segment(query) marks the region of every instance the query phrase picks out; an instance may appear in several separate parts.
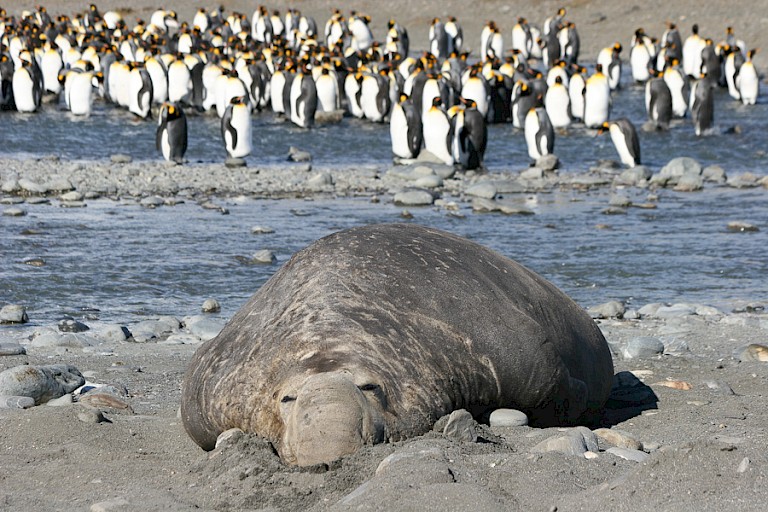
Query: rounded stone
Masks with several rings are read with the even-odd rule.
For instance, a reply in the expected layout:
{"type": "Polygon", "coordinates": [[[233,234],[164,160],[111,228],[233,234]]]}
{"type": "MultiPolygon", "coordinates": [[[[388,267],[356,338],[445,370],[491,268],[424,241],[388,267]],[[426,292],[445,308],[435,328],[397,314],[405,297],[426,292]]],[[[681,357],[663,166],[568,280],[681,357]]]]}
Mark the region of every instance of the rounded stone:
{"type": "Polygon", "coordinates": [[[277,258],[273,251],[265,249],[257,251],[253,254],[251,260],[253,263],[264,264],[274,264],[277,262],[277,258]]]}
{"type": "Polygon", "coordinates": [[[528,424],[528,418],[526,414],[521,411],[513,409],[505,409],[496,409],[490,414],[489,423],[491,427],[511,427],[524,426],[528,424]]]}
{"type": "Polygon", "coordinates": [[[25,306],[12,304],[4,306],[0,310],[0,323],[25,323],[29,321],[25,306]]]}
{"type": "Polygon", "coordinates": [[[663,353],[665,348],[664,343],[659,339],[655,337],[645,336],[642,336],[631,339],[623,351],[623,356],[627,359],[647,357],[651,357],[663,353]]]}
{"type": "Polygon", "coordinates": [[[220,312],[221,308],[219,303],[216,299],[210,298],[205,300],[202,306],[202,311],[206,313],[216,313],[220,312]]]}
{"type": "Polygon", "coordinates": [[[425,206],[432,205],[434,201],[434,197],[431,192],[424,190],[409,190],[396,193],[393,199],[395,205],[400,206],[425,206]]]}
{"type": "Polygon", "coordinates": [[[2,215],[9,217],[19,217],[27,215],[27,213],[24,209],[17,207],[10,207],[3,210],[2,215]]]}

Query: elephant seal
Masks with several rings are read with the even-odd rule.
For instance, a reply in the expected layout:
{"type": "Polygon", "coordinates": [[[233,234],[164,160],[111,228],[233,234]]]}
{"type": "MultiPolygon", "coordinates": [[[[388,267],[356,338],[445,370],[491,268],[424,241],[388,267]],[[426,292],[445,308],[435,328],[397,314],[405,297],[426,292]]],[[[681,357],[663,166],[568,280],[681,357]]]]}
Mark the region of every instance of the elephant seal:
{"type": "Polygon", "coordinates": [[[197,349],[183,380],[181,411],[184,427],[193,440],[207,451],[214,448],[218,434],[235,427],[270,440],[285,463],[303,466],[331,462],[367,444],[398,440],[426,433],[441,416],[462,408],[476,414],[507,406],[524,411],[535,426],[574,424],[601,409],[610,392],[613,374],[612,360],[605,338],[585,311],[548,281],[510,259],[470,241],[436,229],[406,224],[382,224],[350,229],[325,237],[295,254],[233,317],[220,334],[197,349]]]}

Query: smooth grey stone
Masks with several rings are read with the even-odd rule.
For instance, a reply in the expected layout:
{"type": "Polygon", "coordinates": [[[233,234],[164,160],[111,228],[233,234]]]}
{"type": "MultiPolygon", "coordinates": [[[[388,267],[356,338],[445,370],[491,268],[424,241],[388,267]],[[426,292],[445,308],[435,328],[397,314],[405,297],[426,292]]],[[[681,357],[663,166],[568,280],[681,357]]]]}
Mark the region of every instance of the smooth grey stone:
{"type": "Polygon", "coordinates": [[[90,328],[85,324],[76,320],[70,319],[65,319],[58,322],[58,331],[63,332],[78,333],[88,331],[90,328]]]}
{"type": "Polygon", "coordinates": [[[393,200],[395,205],[400,206],[425,206],[432,205],[435,199],[432,193],[426,190],[407,190],[396,194],[395,193],[393,200]]]}
{"type": "Polygon", "coordinates": [[[737,175],[728,177],[727,181],[727,185],[734,188],[753,188],[759,185],[758,181],[760,177],[750,172],[746,172],[737,175]]]}
{"type": "Polygon", "coordinates": [[[553,436],[548,438],[534,446],[531,451],[534,453],[546,453],[553,452],[568,455],[583,455],[588,449],[582,435],[569,435],[553,436]]]}
{"type": "Polygon", "coordinates": [[[651,357],[663,353],[665,348],[664,344],[659,338],[648,336],[642,336],[631,339],[623,351],[623,357],[627,359],[647,357],[651,357]]]}
{"type": "Polygon", "coordinates": [[[679,178],[685,175],[689,175],[700,176],[702,172],[702,167],[699,162],[692,158],[688,157],[679,157],[673,159],[662,168],[659,174],[663,177],[674,179],[675,184],[679,178]]]}
{"type": "Polygon", "coordinates": [[[111,155],[110,160],[112,163],[119,164],[127,164],[132,162],[132,158],[130,155],[122,154],[113,154],[115,155],[111,155]]]}
{"type": "Polygon", "coordinates": [[[649,316],[654,317],[659,308],[663,307],[664,305],[660,303],[651,303],[641,307],[638,311],[641,317],[649,316]]]}
{"type": "Polygon", "coordinates": [[[91,335],[100,340],[105,342],[112,343],[122,342],[125,341],[132,336],[131,332],[124,326],[116,324],[106,325],[92,331],[91,335]]]}
{"type": "Polygon", "coordinates": [[[8,217],[19,217],[27,215],[27,213],[24,209],[17,207],[11,207],[3,210],[2,215],[8,217]]]}
{"type": "Polygon", "coordinates": [[[526,208],[513,206],[511,205],[488,199],[477,197],[472,199],[472,211],[478,213],[500,213],[506,215],[533,215],[534,212],[526,208]]]}
{"type": "Polygon", "coordinates": [[[412,466],[415,461],[428,461],[445,462],[445,457],[441,448],[437,446],[424,446],[417,444],[410,446],[405,446],[399,449],[382,460],[375,471],[375,476],[382,476],[388,473],[402,473],[408,466],[412,466]]]}
{"type": "Polygon", "coordinates": [[[22,345],[15,343],[0,343],[0,356],[7,356],[22,355],[26,354],[26,349],[22,345]]]}
{"type": "Polygon", "coordinates": [[[415,161],[422,163],[427,162],[425,163],[446,164],[443,160],[436,156],[432,153],[425,149],[422,149],[415,161]]]}
{"type": "Polygon", "coordinates": [[[662,306],[658,308],[653,316],[660,318],[672,318],[686,316],[695,314],[695,308],[694,308],[687,304],[674,304],[671,306],[662,306]]]}
{"type": "Polygon", "coordinates": [[[18,182],[19,187],[23,190],[30,193],[37,194],[44,194],[48,192],[48,189],[44,186],[25,178],[21,178],[18,182]]]}
{"type": "Polygon", "coordinates": [[[192,334],[204,341],[215,338],[223,328],[225,324],[224,322],[215,320],[205,316],[199,315],[195,315],[184,319],[185,328],[192,334]]]}
{"type": "Polygon", "coordinates": [[[57,398],[73,391],[85,383],[85,379],[75,366],[63,365],[35,366],[24,365],[11,368],[0,373],[0,395],[25,396],[33,398],[36,404],[44,403],[53,398],[57,398]]]}
{"type": "Polygon", "coordinates": [[[535,167],[541,169],[545,171],[551,171],[557,169],[559,166],[559,160],[557,156],[553,154],[548,154],[550,155],[545,155],[536,160],[535,167]]]}
{"type": "Polygon", "coordinates": [[[239,168],[246,167],[247,164],[245,159],[241,158],[227,158],[223,164],[228,168],[239,168]]]}
{"type": "Polygon", "coordinates": [[[730,396],[735,395],[735,393],[729,384],[720,381],[712,380],[708,380],[703,383],[707,389],[711,390],[723,395],[730,396]]]}
{"type": "Polygon", "coordinates": [[[4,306],[0,310],[0,323],[25,323],[29,321],[25,306],[12,304],[4,306]]]}
{"type": "Polygon", "coordinates": [[[30,197],[26,199],[26,202],[31,205],[48,204],[50,204],[50,199],[45,197],[30,197]]]}
{"type": "Polygon", "coordinates": [[[741,362],[768,362],[768,346],[753,343],[748,345],[742,346],[734,350],[733,355],[734,359],[741,362]]]}
{"type": "Polygon", "coordinates": [[[26,396],[4,395],[0,395],[0,409],[27,409],[32,407],[35,405],[35,401],[33,398],[26,396]]]}
{"type": "Polygon", "coordinates": [[[298,162],[308,162],[312,161],[312,157],[310,153],[306,151],[297,148],[293,146],[289,147],[288,159],[289,161],[298,162]]]}
{"type": "Polygon", "coordinates": [[[639,184],[647,182],[653,175],[652,171],[647,166],[639,165],[632,168],[625,169],[615,180],[615,184],[621,184],[635,186],[639,184]]]}
{"type": "Polygon", "coordinates": [[[5,197],[0,199],[0,204],[7,205],[14,205],[23,204],[25,201],[25,199],[21,197],[15,196],[11,197],[5,197]]]}
{"type": "Polygon", "coordinates": [[[334,185],[334,180],[331,174],[323,171],[316,174],[307,179],[306,184],[307,188],[311,190],[318,191],[334,185]]]}
{"type": "Polygon", "coordinates": [[[618,193],[614,193],[616,194],[612,194],[609,200],[609,205],[616,207],[628,207],[632,205],[632,202],[627,195],[618,193]]]}
{"type": "Polygon", "coordinates": [[[687,342],[683,339],[674,337],[676,338],[664,343],[664,349],[666,353],[673,354],[680,354],[685,353],[690,351],[690,348],[687,342]]]}
{"type": "Polygon", "coordinates": [[[528,418],[526,414],[521,411],[513,409],[502,409],[495,409],[490,415],[489,420],[490,427],[509,427],[524,426],[528,424],[528,418]]]}
{"type": "Polygon", "coordinates": [[[640,450],[636,450],[632,449],[617,447],[611,447],[606,450],[607,453],[610,453],[623,459],[638,462],[644,462],[650,455],[640,450]]]}
{"type": "Polygon", "coordinates": [[[736,470],[737,473],[745,473],[748,469],[750,464],[750,460],[748,457],[744,457],[739,464],[736,470]]]}
{"type": "Polygon", "coordinates": [[[50,191],[65,192],[71,191],[75,188],[72,184],[67,178],[59,176],[53,176],[51,179],[44,183],[44,187],[50,191]]]}
{"type": "Polygon", "coordinates": [[[712,182],[721,184],[727,182],[727,176],[725,170],[721,166],[717,165],[709,165],[702,170],[702,176],[706,182],[712,182]]]}
{"type": "Polygon", "coordinates": [[[533,167],[524,170],[520,172],[519,178],[523,180],[538,180],[543,178],[544,174],[544,170],[539,167],[533,167]]]}
{"type": "Polygon", "coordinates": [[[273,228],[265,226],[258,226],[258,225],[251,228],[251,233],[254,234],[271,234],[275,232],[273,228]]]}
{"type": "Polygon", "coordinates": [[[694,305],[695,314],[699,316],[716,316],[724,314],[718,309],[712,306],[703,305],[699,304],[694,305]]]}
{"type": "Polygon", "coordinates": [[[165,205],[165,201],[162,197],[156,196],[151,196],[142,198],[139,204],[143,207],[152,209],[161,206],[165,205]]]}
{"type": "Polygon", "coordinates": [[[88,207],[86,203],[82,201],[62,201],[59,205],[60,207],[65,208],[81,208],[88,207]]]}
{"type": "Polygon", "coordinates": [[[267,249],[263,249],[258,251],[254,253],[251,259],[251,263],[266,264],[274,264],[277,262],[277,258],[273,251],[267,249]]]}
{"type": "Polygon", "coordinates": [[[416,179],[413,184],[417,187],[430,188],[435,188],[440,187],[444,185],[444,180],[439,176],[433,174],[428,176],[423,176],[416,179]]]}
{"type": "Polygon", "coordinates": [[[449,416],[446,424],[443,430],[443,435],[460,441],[473,442],[477,442],[477,423],[469,412],[463,409],[452,412],[449,416]]]}
{"type": "Polygon", "coordinates": [[[66,394],[61,397],[49,400],[45,405],[55,407],[60,407],[70,405],[74,403],[74,400],[72,394],[66,394]]]}
{"type": "Polygon", "coordinates": [[[63,194],[58,198],[62,201],[69,202],[75,202],[84,200],[84,195],[77,191],[71,191],[63,194]]]}
{"type": "Polygon", "coordinates": [[[472,185],[465,190],[465,194],[476,197],[488,199],[493,199],[497,194],[497,192],[494,184],[489,182],[483,182],[472,185]]]}
{"type": "Polygon", "coordinates": [[[625,308],[623,303],[616,301],[612,301],[588,308],[588,312],[592,318],[622,318],[625,308]]]}
{"type": "Polygon", "coordinates": [[[701,176],[693,175],[684,175],[679,178],[677,183],[674,187],[674,191],[687,192],[698,191],[702,189],[704,180],[701,176]]]}
{"type": "Polygon", "coordinates": [[[83,348],[100,344],[98,339],[81,333],[69,333],[47,332],[36,337],[31,341],[31,345],[35,347],[60,347],[83,348]]]}
{"type": "Polygon", "coordinates": [[[202,311],[206,313],[216,313],[220,312],[221,308],[219,303],[216,299],[210,298],[205,300],[202,306],[202,311]]]}

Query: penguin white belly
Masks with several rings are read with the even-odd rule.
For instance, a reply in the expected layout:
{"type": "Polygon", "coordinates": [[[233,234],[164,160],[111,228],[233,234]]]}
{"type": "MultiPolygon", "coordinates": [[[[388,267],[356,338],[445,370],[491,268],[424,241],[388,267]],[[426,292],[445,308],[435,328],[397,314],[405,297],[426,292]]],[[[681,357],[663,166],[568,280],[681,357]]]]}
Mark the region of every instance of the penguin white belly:
{"type": "Polygon", "coordinates": [[[229,100],[227,88],[229,77],[223,74],[218,77],[214,83],[215,99],[215,104],[216,112],[219,118],[223,117],[227,107],[229,104],[229,100]]]}
{"type": "Polygon", "coordinates": [[[401,105],[396,104],[393,108],[390,118],[390,134],[393,154],[400,158],[409,159],[414,157],[410,150],[408,142],[408,128],[406,115],[401,105]]]}
{"type": "MultiPolygon", "coordinates": [[[[536,112],[533,108],[527,114],[525,118],[524,129],[524,134],[528,151],[529,157],[536,160],[543,156],[541,149],[537,143],[537,133],[539,132],[540,126],[539,120],[536,112]]],[[[544,141],[543,147],[546,147],[546,141],[544,141]]]]}
{"type": "Polygon", "coordinates": [[[349,111],[355,117],[361,119],[364,117],[364,112],[358,100],[358,93],[360,90],[360,85],[353,74],[351,73],[345,78],[345,94],[347,98],[349,111]]]}
{"type": "Polygon", "coordinates": [[[270,80],[271,95],[270,102],[273,112],[278,113],[284,113],[285,109],[283,103],[283,90],[286,82],[284,73],[278,72],[273,74],[270,80]]]}
{"type": "Polygon", "coordinates": [[[645,44],[639,44],[632,47],[630,54],[630,62],[633,79],[637,82],[646,82],[650,77],[649,69],[650,63],[650,55],[645,44]]]}
{"type": "Polygon", "coordinates": [[[620,157],[621,162],[630,167],[635,167],[635,161],[630,152],[628,142],[620,128],[616,125],[612,123],[609,129],[609,132],[613,143],[620,157]]]}
{"type": "Polygon", "coordinates": [[[574,118],[581,119],[583,120],[584,116],[584,107],[585,83],[580,74],[578,78],[574,76],[569,85],[569,94],[571,113],[574,118]]]}
{"type": "Polygon", "coordinates": [[[546,80],[548,88],[552,86],[556,83],[556,78],[560,77],[562,84],[568,88],[570,79],[566,70],[559,66],[550,68],[547,74],[546,80]]]}
{"type": "Polygon", "coordinates": [[[461,90],[461,96],[466,99],[470,99],[475,101],[477,110],[486,117],[489,107],[489,101],[487,91],[482,81],[478,78],[474,79],[469,79],[463,86],[461,90]]]}
{"type": "Polygon", "coordinates": [[[175,103],[183,101],[188,94],[190,89],[190,84],[191,78],[189,70],[183,62],[177,64],[175,63],[170,66],[168,73],[168,101],[175,103]]]}
{"type": "Polygon", "coordinates": [[[86,116],[90,115],[92,108],[92,86],[91,81],[92,75],[89,73],[73,73],[67,80],[69,90],[68,97],[69,107],[73,115],[79,115],[86,116]]]}
{"type": "Polygon", "coordinates": [[[59,93],[61,89],[61,85],[58,80],[58,76],[63,67],[63,62],[57,51],[48,51],[43,56],[40,67],[42,72],[44,90],[53,93],[59,93]]]}
{"type": "Polygon", "coordinates": [[[291,109],[290,116],[291,121],[298,126],[303,127],[307,127],[307,120],[305,117],[304,103],[301,99],[303,80],[312,80],[309,76],[300,74],[296,76],[291,85],[290,96],[291,109]]]}
{"type": "Polygon", "coordinates": [[[139,117],[146,118],[150,108],[149,95],[148,91],[141,92],[143,85],[142,77],[139,71],[136,69],[131,72],[129,86],[130,96],[129,111],[139,117]]]}
{"type": "Polygon", "coordinates": [[[373,122],[378,122],[384,117],[377,107],[377,97],[379,93],[379,85],[375,77],[371,76],[366,76],[364,79],[362,84],[361,99],[360,103],[365,117],[373,122]]]}
{"type": "Polygon", "coordinates": [[[739,100],[741,99],[739,90],[735,82],[735,65],[733,57],[733,53],[727,57],[724,68],[724,71],[728,88],[729,94],[733,99],[739,100]]]}
{"type": "Polygon", "coordinates": [[[147,64],[147,69],[152,83],[153,91],[153,103],[158,104],[162,104],[168,100],[168,84],[167,75],[165,71],[159,63],[147,64]]]}
{"type": "Polygon", "coordinates": [[[555,86],[548,88],[545,98],[545,108],[547,113],[554,128],[562,128],[570,125],[571,119],[569,114],[570,110],[570,102],[569,93],[563,85],[557,84],[555,86]]]}
{"type": "Polygon", "coordinates": [[[759,79],[754,66],[750,60],[741,66],[739,74],[737,78],[739,94],[744,105],[755,105],[759,92],[759,79]]]}
{"type": "Polygon", "coordinates": [[[682,76],[679,72],[675,71],[673,72],[665,72],[663,77],[670,91],[672,99],[672,110],[674,116],[680,118],[684,117],[687,111],[687,102],[683,90],[685,84],[682,76]]]}
{"type": "Polygon", "coordinates": [[[169,134],[167,128],[162,131],[161,138],[161,149],[163,157],[166,161],[170,161],[171,157],[170,158],[171,152],[171,147],[169,139],[169,134]]]}
{"type": "Polygon", "coordinates": [[[448,165],[452,165],[454,160],[448,146],[448,135],[450,128],[450,124],[446,115],[440,109],[431,108],[424,117],[423,124],[423,137],[426,150],[433,154],[448,165]]]}
{"type": "Polygon", "coordinates": [[[12,85],[13,95],[17,110],[20,112],[29,113],[37,110],[34,94],[34,82],[30,72],[27,68],[23,67],[15,69],[12,80],[12,85]]]}
{"type": "Polygon", "coordinates": [[[335,111],[337,107],[338,95],[337,85],[335,79],[330,75],[321,75],[316,82],[316,86],[318,93],[318,106],[320,111],[325,112],[330,112],[335,111]]]}
{"type": "Polygon", "coordinates": [[[232,147],[232,141],[228,130],[224,135],[227,150],[232,158],[242,158],[250,154],[252,150],[252,146],[251,137],[252,137],[250,111],[247,106],[236,106],[233,110],[231,124],[237,133],[237,142],[235,147],[232,147]]]}
{"type": "Polygon", "coordinates": [[[602,126],[603,122],[608,120],[610,109],[610,89],[607,83],[587,84],[586,88],[584,108],[584,122],[587,127],[593,128],[602,126]]]}

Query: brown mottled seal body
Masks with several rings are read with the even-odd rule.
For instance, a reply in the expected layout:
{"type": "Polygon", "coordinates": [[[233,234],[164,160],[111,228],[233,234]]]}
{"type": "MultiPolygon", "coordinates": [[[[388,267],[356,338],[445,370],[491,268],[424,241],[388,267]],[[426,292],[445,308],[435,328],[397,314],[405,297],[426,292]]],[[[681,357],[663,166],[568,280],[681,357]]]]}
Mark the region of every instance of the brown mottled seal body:
{"type": "Polygon", "coordinates": [[[203,449],[212,449],[219,433],[234,426],[272,441],[285,463],[304,465],[329,462],[357,450],[361,445],[425,434],[439,417],[461,408],[477,413],[506,406],[527,412],[533,425],[571,424],[602,407],[611,389],[613,368],[608,346],[596,325],[580,307],[548,281],[515,262],[473,242],[439,230],[414,225],[386,224],[351,229],[323,238],[293,256],[230,321],[221,333],[197,351],[185,376],[182,393],[182,418],[187,432],[203,449]]]}

